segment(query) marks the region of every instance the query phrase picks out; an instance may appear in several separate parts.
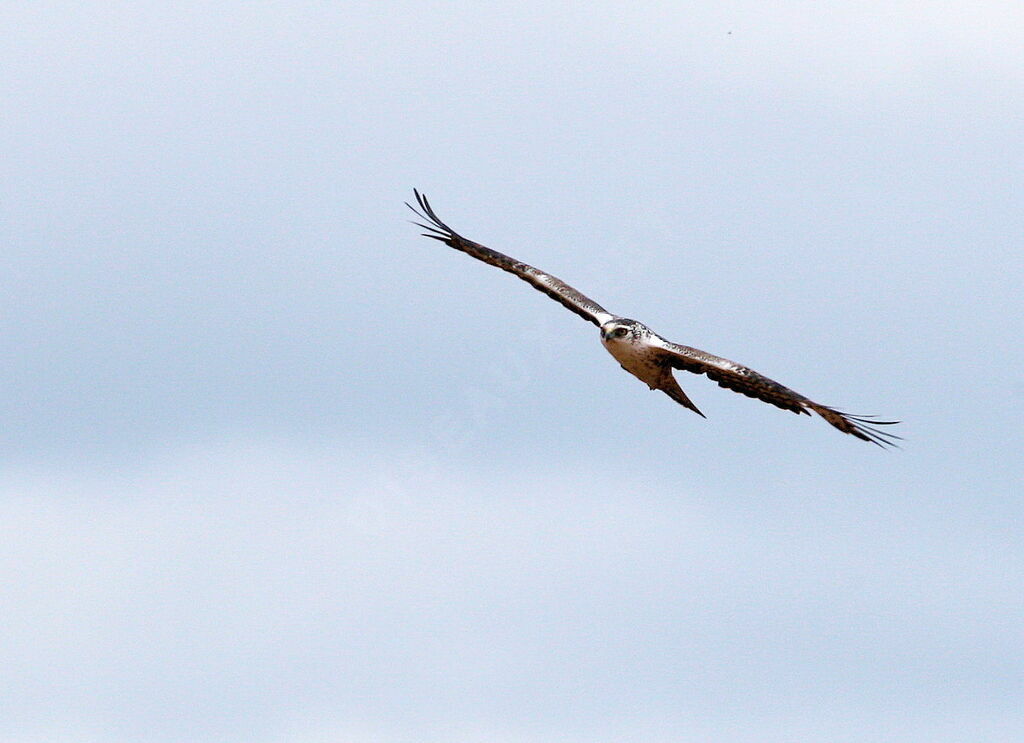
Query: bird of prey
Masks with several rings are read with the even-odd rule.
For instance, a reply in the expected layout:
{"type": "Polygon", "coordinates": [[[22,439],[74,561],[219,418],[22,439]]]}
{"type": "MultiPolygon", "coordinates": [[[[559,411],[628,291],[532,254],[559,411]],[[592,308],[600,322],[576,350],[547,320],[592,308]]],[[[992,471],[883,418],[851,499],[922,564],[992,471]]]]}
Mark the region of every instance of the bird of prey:
{"type": "Polygon", "coordinates": [[[672,373],[673,369],[706,375],[721,386],[798,414],[808,414],[813,411],[838,430],[881,447],[894,446],[899,437],[880,428],[898,422],[874,420],[874,416],[854,416],[820,404],[742,365],[691,347],[675,344],[663,338],[638,321],[614,315],[574,288],[556,277],[461,236],[439,219],[425,196],[413,189],[419,209],[406,202],[407,206],[423,221],[413,223],[426,230],[423,236],[434,239],[484,262],[516,275],[581,317],[599,327],[602,344],[623,369],[647,384],[651,390],[660,390],[681,405],[705,417],[680,387],[672,373]]]}

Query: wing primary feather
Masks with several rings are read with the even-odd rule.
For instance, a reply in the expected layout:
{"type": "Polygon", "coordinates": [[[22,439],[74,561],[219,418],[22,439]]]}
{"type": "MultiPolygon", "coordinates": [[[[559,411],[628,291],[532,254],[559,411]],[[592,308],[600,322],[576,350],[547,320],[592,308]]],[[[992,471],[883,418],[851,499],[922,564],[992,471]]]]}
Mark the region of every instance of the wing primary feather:
{"type": "Polygon", "coordinates": [[[847,413],[843,413],[846,417],[862,423],[873,425],[893,425],[901,423],[901,421],[884,421],[874,420],[872,419],[879,417],[874,415],[852,415],[847,413]]]}
{"type": "Polygon", "coordinates": [[[446,234],[437,228],[432,226],[416,222],[410,220],[410,223],[427,230],[434,234],[429,236],[438,236],[438,239],[445,239],[447,238],[446,234]]]}
{"type": "Polygon", "coordinates": [[[875,426],[895,425],[900,421],[883,421],[871,420],[876,416],[854,416],[829,407],[808,402],[808,406],[834,427],[859,439],[872,443],[881,448],[900,448],[897,442],[902,441],[902,437],[884,430],[878,430],[875,426]]]}

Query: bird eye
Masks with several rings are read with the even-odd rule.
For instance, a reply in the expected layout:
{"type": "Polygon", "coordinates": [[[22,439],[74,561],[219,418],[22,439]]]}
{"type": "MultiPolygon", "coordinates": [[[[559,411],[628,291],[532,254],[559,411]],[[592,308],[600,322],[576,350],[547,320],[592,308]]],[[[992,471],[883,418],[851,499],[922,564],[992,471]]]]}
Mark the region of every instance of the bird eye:
{"type": "Polygon", "coordinates": [[[612,333],[616,337],[622,337],[626,335],[628,331],[626,327],[619,327],[612,333]]]}

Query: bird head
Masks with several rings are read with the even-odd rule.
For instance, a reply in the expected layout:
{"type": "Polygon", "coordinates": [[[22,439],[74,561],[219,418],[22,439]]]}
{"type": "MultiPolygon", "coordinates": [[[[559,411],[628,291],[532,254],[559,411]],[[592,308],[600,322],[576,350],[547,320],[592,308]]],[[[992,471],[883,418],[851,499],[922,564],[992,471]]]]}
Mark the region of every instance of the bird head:
{"type": "Polygon", "coordinates": [[[639,338],[646,329],[642,324],[634,320],[623,318],[616,318],[607,322],[601,326],[601,339],[605,343],[631,342],[635,339],[639,338]]]}

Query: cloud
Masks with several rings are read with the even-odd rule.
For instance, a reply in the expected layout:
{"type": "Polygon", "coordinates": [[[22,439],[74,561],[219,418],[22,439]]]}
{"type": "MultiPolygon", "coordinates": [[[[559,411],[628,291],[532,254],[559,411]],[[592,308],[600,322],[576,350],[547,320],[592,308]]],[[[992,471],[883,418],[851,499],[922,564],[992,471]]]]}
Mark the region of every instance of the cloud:
{"type": "Polygon", "coordinates": [[[621,740],[642,729],[668,741],[721,722],[724,740],[747,740],[765,716],[781,731],[804,725],[810,741],[844,725],[805,711],[810,707],[915,731],[928,712],[955,703],[969,727],[1004,711],[1013,685],[1001,676],[1016,661],[1018,607],[994,601],[1019,569],[1019,554],[996,554],[968,533],[942,548],[933,523],[903,530],[855,506],[768,515],[733,498],[711,499],[702,487],[616,469],[552,467],[496,472],[426,454],[339,442],[308,447],[265,439],[180,449],[113,471],[8,472],[0,483],[4,638],[0,648],[5,708],[0,737],[19,739],[35,730],[57,739],[242,740],[296,739],[475,740],[581,740],[610,729],[621,740]],[[900,695],[908,709],[892,710],[885,700],[900,695]]]}

